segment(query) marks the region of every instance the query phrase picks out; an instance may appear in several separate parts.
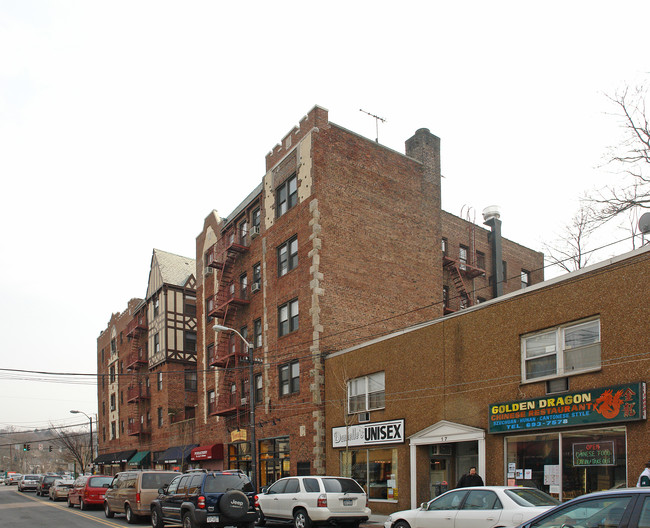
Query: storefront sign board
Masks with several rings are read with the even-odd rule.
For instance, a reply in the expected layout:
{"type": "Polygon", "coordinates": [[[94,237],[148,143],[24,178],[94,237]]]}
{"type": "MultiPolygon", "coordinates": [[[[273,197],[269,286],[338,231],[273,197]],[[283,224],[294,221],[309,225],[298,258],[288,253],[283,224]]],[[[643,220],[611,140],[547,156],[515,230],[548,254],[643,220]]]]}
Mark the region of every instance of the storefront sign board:
{"type": "Polygon", "coordinates": [[[582,467],[585,466],[611,466],[615,465],[615,443],[612,441],[601,441],[603,442],[575,443],[572,445],[573,451],[573,465],[582,467]]]}
{"type": "Polygon", "coordinates": [[[641,382],[594,389],[539,398],[492,404],[488,409],[489,423],[489,433],[499,433],[580,425],[603,424],[641,420],[646,419],[646,385],[641,382]]]}
{"type": "Polygon", "coordinates": [[[390,421],[369,423],[332,428],[332,444],[334,448],[380,444],[403,443],[405,438],[404,433],[404,419],[390,421]]]}

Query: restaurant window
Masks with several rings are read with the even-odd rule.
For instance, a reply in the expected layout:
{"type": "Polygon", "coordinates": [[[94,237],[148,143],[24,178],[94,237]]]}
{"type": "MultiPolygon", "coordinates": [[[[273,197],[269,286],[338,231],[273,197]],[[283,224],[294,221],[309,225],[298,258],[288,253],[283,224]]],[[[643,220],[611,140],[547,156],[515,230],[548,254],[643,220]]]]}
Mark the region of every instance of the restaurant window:
{"type": "Polygon", "coordinates": [[[279,375],[280,395],[282,396],[290,394],[298,393],[300,389],[299,383],[300,377],[299,361],[298,360],[279,366],[279,375]]]}
{"type": "Polygon", "coordinates": [[[295,173],[276,189],[276,218],[280,217],[297,204],[297,179],[295,173]]]}
{"type": "Polygon", "coordinates": [[[236,442],[228,445],[228,469],[240,470],[250,477],[251,477],[251,456],[250,443],[246,442],[236,442]]]}
{"type": "Polygon", "coordinates": [[[348,414],[368,411],[383,408],[385,407],[385,372],[378,372],[372,374],[354,379],[348,381],[348,414]]]}
{"type": "Polygon", "coordinates": [[[297,330],[299,326],[299,304],[297,298],[280,306],[278,310],[278,332],[280,337],[297,330]]]}
{"type": "Polygon", "coordinates": [[[297,236],[295,236],[285,242],[277,248],[278,266],[278,276],[283,276],[296,267],[298,263],[298,245],[297,236]]]}
{"type": "Polygon", "coordinates": [[[506,461],[508,469],[507,482],[517,486],[532,486],[565,501],[583,494],[604,489],[622,487],[626,486],[626,450],[625,427],[611,428],[506,437],[507,447],[506,461]]]}
{"type": "Polygon", "coordinates": [[[290,445],[288,437],[266,439],[259,442],[259,459],[260,487],[268,486],[279,479],[290,475],[290,445]]]}
{"type": "Polygon", "coordinates": [[[561,377],[601,368],[600,319],[594,319],[588,321],[569,324],[522,337],[521,341],[522,351],[522,382],[554,377],[561,377]]]}
{"type": "Polygon", "coordinates": [[[398,464],[398,450],[394,448],[386,448],[382,449],[353,449],[340,452],[340,471],[342,476],[352,477],[365,489],[369,500],[397,500],[398,464]]]}

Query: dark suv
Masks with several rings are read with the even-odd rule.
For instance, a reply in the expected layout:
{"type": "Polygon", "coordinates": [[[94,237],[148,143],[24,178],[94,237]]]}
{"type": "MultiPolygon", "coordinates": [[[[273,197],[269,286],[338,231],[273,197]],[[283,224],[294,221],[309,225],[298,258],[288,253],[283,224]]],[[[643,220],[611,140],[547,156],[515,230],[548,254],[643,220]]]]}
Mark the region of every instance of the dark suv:
{"type": "Polygon", "coordinates": [[[218,471],[210,472],[192,472],[177,476],[166,486],[159,490],[159,496],[151,502],[151,519],[153,528],[162,528],[167,524],[177,524],[182,522],[183,528],[223,527],[253,528],[258,518],[258,514],[255,508],[255,491],[248,477],[241,472],[218,471]]]}

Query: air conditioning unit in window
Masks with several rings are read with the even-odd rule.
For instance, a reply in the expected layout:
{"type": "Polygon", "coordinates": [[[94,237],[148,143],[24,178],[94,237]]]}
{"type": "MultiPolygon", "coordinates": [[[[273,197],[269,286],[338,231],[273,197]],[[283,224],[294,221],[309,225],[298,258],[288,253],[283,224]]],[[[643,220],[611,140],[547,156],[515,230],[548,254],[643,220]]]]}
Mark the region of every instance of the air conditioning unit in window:
{"type": "Polygon", "coordinates": [[[370,416],[369,412],[363,412],[358,414],[358,422],[361,423],[365,423],[370,421],[370,416]]]}
{"type": "Polygon", "coordinates": [[[251,239],[253,239],[260,235],[260,226],[255,225],[251,227],[250,232],[251,239]]]}
{"type": "Polygon", "coordinates": [[[257,282],[255,282],[251,284],[251,292],[256,292],[260,291],[260,284],[257,282]]]}
{"type": "Polygon", "coordinates": [[[435,444],[431,446],[431,455],[452,455],[452,446],[449,444],[435,444]]]}
{"type": "Polygon", "coordinates": [[[204,276],[213,274],[214,269],[211,267],[208,266],[204,267],[204,276]]]}
{"type": "Polygon", "coordinates": [[[243,406],[247,404],[248,402],[248,397],[244,397],[242,398],[241,399],[241,405],[243,406]]]}

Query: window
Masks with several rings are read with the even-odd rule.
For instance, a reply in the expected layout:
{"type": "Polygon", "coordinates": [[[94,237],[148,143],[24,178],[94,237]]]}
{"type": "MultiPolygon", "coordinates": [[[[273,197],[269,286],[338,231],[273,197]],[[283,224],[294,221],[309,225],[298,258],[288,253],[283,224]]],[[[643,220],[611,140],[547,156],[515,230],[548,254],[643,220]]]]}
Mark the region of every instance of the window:
{"type": "Polygon", "coordinates": [[[297,179],[295,174],[294,174],[276,189],[276,217],[278,218],[284,214],[297,204],[297,179]]]}
{"type": "Polygon", "coordinates": [[[116,409],[116,396],[114,393],[110,395],[110,409],[111,411],[115,411],[116,409]]]}
{"type": "Polygon", "coordinates": [[[196,370],[190,369],[186,369],[184,373],[185,377],[185,390],[187,391],[196,392],[197,388],[197,374],[196,370]]]}
{"type": "Polygon", "coordinates": [[[163,410],[160,406],[157,410],[157,416],[158,426],[159,428],[163,427],[163,410]]]}
{"type": "Polygon", "coordinates": [[[214,318],[210,315],[209,314],[211,310],[212,306],[211,305],[212,301],[212,297],[207,297],[205,300],[205,308],[204,312],[206,315],[206,323],[208,323],[212,322],[214,318]]]}
{"type": "Polygon", "coordinates": [[[443,306],[444,308],[448,308],[449,306],[449,287],[447,286],[443,286],[443,306]]]}
{"type": "Polygon", "coordinates": [[[464,246],[461,245],[459,248],[459,253],[460,269],[464,270],[466,267],[468,260],[468,248],[464,246]]]}
{"type": "Polygon", "coordinates": [[[349,414],[383,408],[385,407],[385,372],[378,372],[348,381],[348,412],[349,414]]]}
{"type": "Polygon", "coordinates": [[[197,338],[196,336],[196,332],[192,332],[186,331],[184,338],[184,351],[194,354],[196,353],[196,342],[197,338]]]}
{"type": "Polygon", "coordinates": [[[254,324],[254,331],[253,344],[255,348],[260,348],[262,345],[262,328],[261,319],[256,319],[253,324],[254,324]]]}
{"type": "Polygon", "coordinates": [[[263,391],[262,378],[262,374],[257,374],[254,378],[254,404],[262,403],[263,399],[263,391]]]}
{"type": "Polygon", "coordinates": [[[554,377],[560,377],[600,368],[601,364],[600,326],[599,319],[589,321],[569,324],[553,329],[522,337],[522,380],[526,381],[554,377]]]}
{"type": "Polygon", "coordinates": [[[157,387],[158,391],[161,391],[163,388],[163,374],[162,372],[158,372],[157,377],[157,387]]]}
{"type": "Polygon", "coordinates": [[[239,235],[239,241],[241,245],[247,245],[246,241],[248,234],[248,222],[247,220],[243,220],[239,225],[238,231],[239,235]]]}
{"type": "Polygon", "coordinates": [[[278,324],[279,336],[283,336],[298,329],[299,321],[299,305],[297,299],[284,304],[279,307],[278,316],[279,322],[278,324]]]}
{"type": "Polygon", "coordinates": [[[252,211],[251,218],[251,222],[253,227],[257,227],[259,232],[259,229],[261,222],[260,208],[259,207],[252,211]]]}
{"type": "Polygon", "coordinates": [[[109,367],[109,381],[110,383],[114,383],[116,381],[116,377],[115,366],[113,365],[109,367]]]}
{"type": "Polygon", "coordinates": [[[352,477],[362,486],[368,490],[368,499],[373,500],[386,500],[393,499],[396,495],[394,487],[399,478],[397,448],[375,449],[355,449],[345,450],[340,453],[340,475],[352,477]]]}
{"type": "Polygon", "coordinates": [[[506,261],[502,261],[503,273],[503,282],[506,283],[508,279],[507,263],[506,261]]]}
{"type": "MultiPolygon", "coordinates": [[[[239,343],[241,353],[247,356],[248,356],[249,352],[247,346],[240,338],[239,343]]],[[[248,330],[247,326],[245,326],[240,328],[240,333],[244,340],[248,341],[248,330]]]]}
{"type": "Polygon", "coordinates": [[[477,267],[483,270],[485,270],[486,265],[485,260],[485,254],[479,251],[477,251],[476,256],[476,263],[477,267]]]}
{"type": "Polygon", "coordinates": [[[160,342],[159,333],[156,333],[154,336],[154,350],[155,354],[158,354],[160,351],[160,342]]]}
{"type": "Polygon", "coordinates": [[[113,338],[110,343],[111,349],[111,354],[113,355],[117,355],[116,340],[113,338]]]}
{"type": "Polygon", "coordinates": [[[299,392],[299,363],[297,360],[290,363],[282,365],[279,368],[280,395],[282,396],[299,392]]]}
{"type": "Polygon", "coordinates": [[[210,389],[207,393],[207,398],[208,414],[213,414],[216,410],[216,404],[215,391],[210,389]]]}
{"type": "Polygon", "coordinates": [[[298,246],[297,237],[295,236],[290,239],[277,248],[278,259],[278,276],[282,276],[285,275],[296,267],[298,263],[298,246]]]}
{"type": "Polygon", "coordinates": [[[196,297],[194,296],[186,296],[185,299],[185,315],[191,317],[196,317],[196,297]]]}
{"type": "Polygon", "coordinates": [[[442,238],[442,244],[441,244],[443,256],[445,256],[447,255],[448,247],[448,242],[447,238],[442,238]]]}
{"type": "Polygon", "coordinates": [[[245,299],[249,298],[248,297],[247,293],[248,294],[247,290],[248,286],[247,275],[245,273],[240,276],[239,280],[239,284],[240,298],[245,299]]]}
{"type": "Polygon", "coordinates": [[[115,439],[116,437],[116,422],[114,421],[112,422],[111,423],[111,439],[115,439]]]}
{"type": "Polygon", "coordinates": [[[259,288],[261,284],[261,267],[260,263],[256,263],[253,267],[253,284],[255,285],[259,288]]]}
{"type": "Polygon", "coordinates": [[[530,272],[526,270],[522,269],[521,272],[521,289],[525,288],[530,285],[530,272]]]}
{"type": "Polygon", "coordinates": [[[153,302],[154,306],[154,317],[157,317],[159,313],[159,299],[157,295],[154,298],[153,302]]]}

